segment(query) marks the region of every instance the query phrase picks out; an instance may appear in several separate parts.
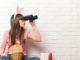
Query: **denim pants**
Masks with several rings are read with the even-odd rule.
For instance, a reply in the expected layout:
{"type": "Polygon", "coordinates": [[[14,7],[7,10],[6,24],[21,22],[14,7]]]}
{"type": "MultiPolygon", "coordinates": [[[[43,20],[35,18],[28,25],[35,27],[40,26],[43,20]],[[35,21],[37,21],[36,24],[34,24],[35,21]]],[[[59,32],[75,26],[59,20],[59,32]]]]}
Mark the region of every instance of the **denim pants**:
{"type": "MultiPolygon", "coordinates": [[[[38,57],[33,57],[23,56],[23,59],[21,60],[40,60],[40,58],[38,57]]],[[[0,60],[10,60],[9,56],[4,56],[1,58],[0,56],[0,60]]]]}

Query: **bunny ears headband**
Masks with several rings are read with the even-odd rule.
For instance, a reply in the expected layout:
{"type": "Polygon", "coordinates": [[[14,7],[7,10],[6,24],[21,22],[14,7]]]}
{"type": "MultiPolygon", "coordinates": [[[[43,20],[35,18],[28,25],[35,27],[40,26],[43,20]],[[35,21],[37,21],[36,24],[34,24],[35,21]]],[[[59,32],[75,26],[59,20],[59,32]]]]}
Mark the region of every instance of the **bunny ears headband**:
{"type": "Polygon", "coordinates": [[[16,12],[14,15],[14,20],[16,16],[16,14],[17,14],[22,12],[24,8],[23,6],[21,9],[19,5],[17,5],[16,12]]]}

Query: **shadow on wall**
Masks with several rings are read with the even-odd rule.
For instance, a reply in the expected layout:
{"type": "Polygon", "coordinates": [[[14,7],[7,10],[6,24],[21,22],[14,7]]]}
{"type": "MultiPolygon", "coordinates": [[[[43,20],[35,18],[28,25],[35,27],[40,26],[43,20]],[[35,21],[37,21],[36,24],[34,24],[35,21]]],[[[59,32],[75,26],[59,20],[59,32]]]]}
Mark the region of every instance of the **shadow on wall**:
{"type": "Polygon", "coordinates": [[[27,55],[29,56],[33,56],[40,57],[41,60],[52,60],[53,59],[52,52],[48,52],[47,50],[49,50],[45,47],[44,47],[43,43],[42,45],[40,41],[40,43],[38,42],[36,42],[32,40],[28,40],[26,41],[27,45],[27,55]]]}
{"type": "Polygon", "coordinates": [[[27,47],[26,48],[28,56],[29,55],[37,55],[35,56],[40,55],[40,53],[45,52],[46,52],[45,49],[41,44],[41,42],[37,42],[32,40],[28,40],[26,41],[27,45],[26,43],[27,47]]]}

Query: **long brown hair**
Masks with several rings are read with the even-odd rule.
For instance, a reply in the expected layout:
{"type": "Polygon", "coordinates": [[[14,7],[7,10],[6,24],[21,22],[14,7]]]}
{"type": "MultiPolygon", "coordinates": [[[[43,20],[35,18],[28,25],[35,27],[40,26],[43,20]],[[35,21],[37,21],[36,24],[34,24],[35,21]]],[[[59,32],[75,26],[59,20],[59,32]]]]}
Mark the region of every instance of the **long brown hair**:
{"type": "Polygon", "coordinates": [[[21,14],[16,14],[15,19],[14,18],[14,13],[11,17],[10,22],[11,29],[10,30],[9,35],[11,42],[12,45],[16,43],[16,39],[17,37],[20,41],[20,43],[24,43],[25,41],[24,37],[24,33],[25,29],[22,27],[20,27],[19,21],[21,17],[22,19],[23,15],[21,14]]]}

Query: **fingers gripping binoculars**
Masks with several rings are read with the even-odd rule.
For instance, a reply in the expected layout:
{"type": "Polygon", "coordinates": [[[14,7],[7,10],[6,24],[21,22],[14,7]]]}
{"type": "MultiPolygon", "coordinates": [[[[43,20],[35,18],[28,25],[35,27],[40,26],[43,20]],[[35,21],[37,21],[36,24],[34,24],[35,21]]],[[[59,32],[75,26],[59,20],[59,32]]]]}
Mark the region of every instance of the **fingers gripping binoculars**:
{"type": "Polygon", "coordinates": [[[32,22],[34,20],[38,19],[38,16],[36,15],[33,16],[32,14],[30,15],[28,15],[21,18],[21,20],[25,20],[23,21],[30,20],[32,22]]]}

